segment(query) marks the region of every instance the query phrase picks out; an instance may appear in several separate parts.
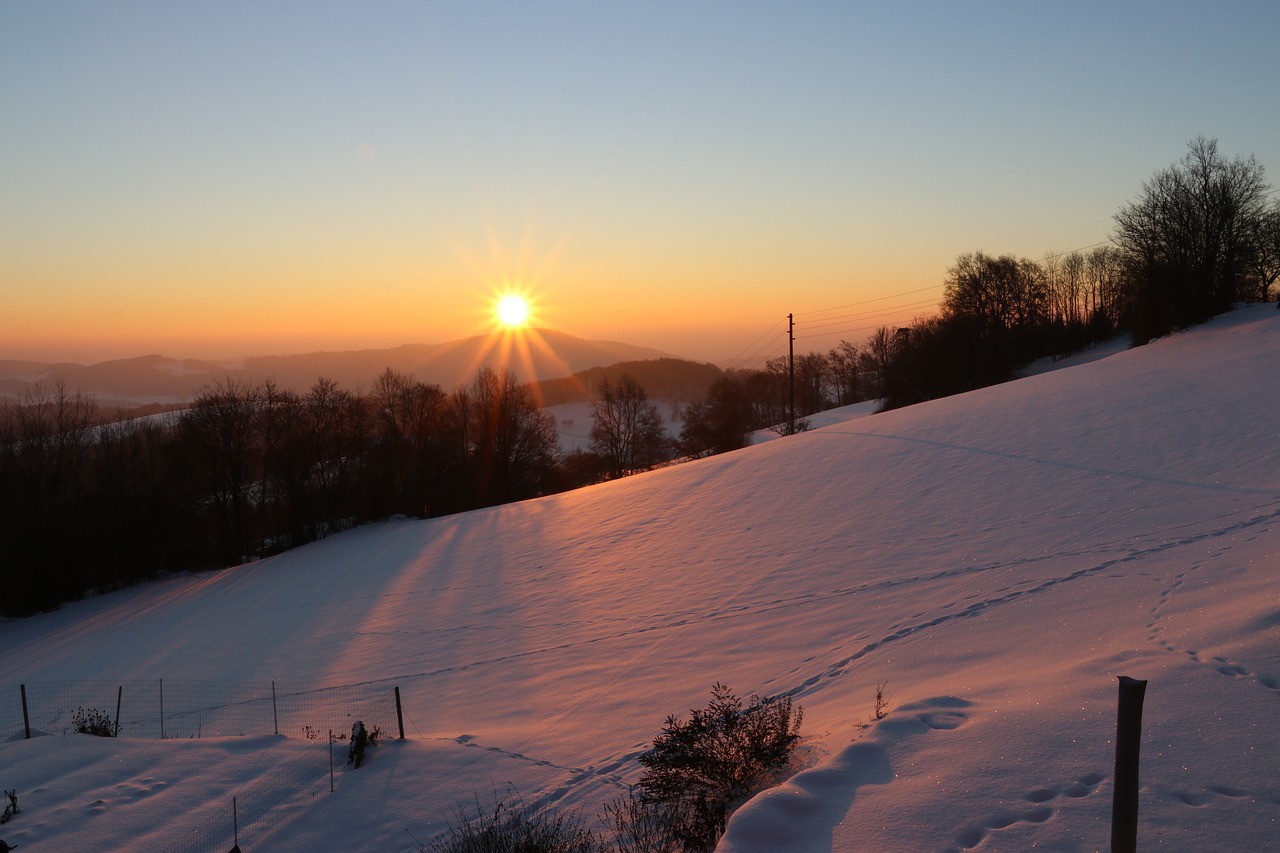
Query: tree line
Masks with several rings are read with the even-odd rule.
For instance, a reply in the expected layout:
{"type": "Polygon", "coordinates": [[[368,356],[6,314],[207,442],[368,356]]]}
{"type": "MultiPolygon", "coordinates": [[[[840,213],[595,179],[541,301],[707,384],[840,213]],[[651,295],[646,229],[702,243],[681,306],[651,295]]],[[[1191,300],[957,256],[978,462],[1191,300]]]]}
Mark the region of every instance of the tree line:
{"type": "MultiPolygon", "coordinates": [[[[323,377],[303,394],[269,381],[250,382],[227,377],[198,391],[186,409],[143,415],[98,406],[92,397],[58,384],[31,386],[20,398],[0,400],[0,534],[7,568],[0,615],[23,615],[46,610],[94,591],[108,591],[171,571],[222,568],[273,554],[368,521],[396,516],[433,517],[543,495],[641,471],[680,458],[692,458],[744,446],[750,432],[787,421],[787,363],[776,359],[763,370],[720,372],[701,399],[672,410],[681,427],[675,436],[642,382],[623,364],[592,374],[590,450],[561,453],[554,417],[541,406],[537,389],[507,371],[481,370],[472,382],[449,392],[388,367],[366,391],[350,391],[323,377]]],[[[812,355],[797,360],[803,413],[850,400],[848,378],[834,398],[826,358],[812,355]]],[[[636,371],[666,390],[676,375],[685,389],[710,378],[703,364],[684,370],[664,360],[636,371]]]]}
{"type": "Polygon", "coordinates": [[[871,354],[873,394],[890,409],[1004,381],[1034,359],[1066,356],[1094,342],[1125,333],[1136,346],[1180,328],[1191,327],[1229,309],[1233,302],[1268,302],[1280,271],[1280,199],[1272,199],[1264,168],[1254,157],[1225,157],[1215,141],[1201,137],[1190,142],[1184,159],[1156,172],[1115,216],[1115,229],[1109,243],[1081,251],[1048,255],[1039,262],[1011,255],[963,254],[946,273],[941,313],[896,329],[880,328],[864,346],[871,354]]]}
{"type": "Polygon", "coordinates": [[[0,407],[0,535],[7,565],[0,613],[18,616],[50,608],[94,590],[108,590],[179,568],[192,570],[232,565],[302,544],[363,522],[397,515],[434,516],[535,496],[578,485],[560,464],[554,419],[537,405],[532,390],[509,372],[484,369],[471,384],[449,392],[387,369],[366,394],[354,393],[323,377],[305,394],[280,389],[271,381],[247,384],[228,379],[198,392],[187,410],[111,423],[90,397],[60,387],[39,386],[0,407]]]}

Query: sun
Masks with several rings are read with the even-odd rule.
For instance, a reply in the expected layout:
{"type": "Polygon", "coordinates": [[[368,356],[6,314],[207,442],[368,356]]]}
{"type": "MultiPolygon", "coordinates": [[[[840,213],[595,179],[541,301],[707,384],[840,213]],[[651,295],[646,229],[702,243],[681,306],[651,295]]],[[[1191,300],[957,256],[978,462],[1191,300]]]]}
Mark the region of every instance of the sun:
{"type": "Polygon", "coordinates": [[[509,329],[517,329],[525,327],[528,322],[530,313],[529,305],[525,298],[517,294],[508,294],[501,297],[496,304],[496,314],[501,325],[509,329]]]}

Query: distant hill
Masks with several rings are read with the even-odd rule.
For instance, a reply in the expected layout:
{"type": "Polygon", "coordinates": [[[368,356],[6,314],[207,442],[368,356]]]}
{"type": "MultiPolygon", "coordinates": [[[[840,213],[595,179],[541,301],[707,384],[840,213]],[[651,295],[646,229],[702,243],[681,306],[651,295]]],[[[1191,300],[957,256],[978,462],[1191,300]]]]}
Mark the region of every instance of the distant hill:
{"type": "Polygon", "coordinates": [[[547,406],[586,401],[594,396],[606,378],[616,383],[624,373],[637,379],[651,399],[678,402],[689,402],[702,397],[711,384],[723,375],[723,371],[715,365],[668,357],[615,363],[608,366],[597,366],[575,373],[572,377],[544,380],[539,383],[543,402],[547,406]]]}
{"type": "MultiPolygon", "coordinates": [[[[388,367],[415,376],[418,380],[437,384],[447,390],[472,380],[482,366],[499,368],[504,362],[503,344],[486,335],[440,344],[411,344],[392,348],[251,357],[236,361],[218,362],[153,355],[88,364],[0,360],[0,396],[17,396],[34,384],[62,381],[68,390],[92,395],[100,405],[118,405],[183,402],[190,399],[198,389],[229,378],[253,383],[271,378],[281,387],[304,393],[321,377],[331,379],[344,388],[368,387],[388,367]]],[[[526,348],[515,347],[508,355],[511,369],[524,380],[533,381],[564,377],[599,366],[646,359],[663,359],[668,355],[658,350],[614,341],[589,340],[544,328],[528,335],[526,348]]]]}

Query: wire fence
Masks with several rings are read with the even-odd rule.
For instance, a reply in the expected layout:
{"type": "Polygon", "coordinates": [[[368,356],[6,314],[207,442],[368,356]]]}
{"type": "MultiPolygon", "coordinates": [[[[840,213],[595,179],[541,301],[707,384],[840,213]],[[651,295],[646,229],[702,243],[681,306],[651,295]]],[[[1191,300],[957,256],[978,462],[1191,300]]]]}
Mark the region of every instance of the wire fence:
{"type": "Polygon", "coordinates": [[[89,720],[108,723],[114,736],[157,739],[241,736],[252,734],[281,734],[290,737],[316,739],[330,731],[347,733],[356,720],[362,720],[371,732],[376,725],[383,734],[403,736],[398,689],[384,683],[355,685],[269,682],[226,682],[160,679],[144,681],[44,681],[6,687],[0,692],[0,741],[44,735],[59,735],[82,731],[89,720]]]}
{"type": "Polygon", "coordinates": [[[309,747],[255,775],[227,801],[220,804],[165,853],[223,853],[242,844],[260,842],[303,812],[312,798],[334,790],[333,763],[347,761],[348,737],[355,721],[360,720],[373,738],[404,737],[399,688],[383,683],[357,685],[271,682],[226,682],[157,679],[122,681],[97,680],[32,682],[0,688],[0,741],[83,732],[138,739],[190,739],[272,734],[315,742],[315,750],[309,747]]]}
{"type": "Polygon", "coordinates": [[[270,771],[259,775],[236,792],[229,801],[222,803],[179,841],[166,848],[164,853],[221,853],[245,845],[244,849],[264,844],[272,834],[277,834],[305,811],[309,801],[332,790],[332,778],[328,773],[334,750],[344,750],[344,744],[328,740],[327,733],[323,742],[329,755],[315,749],[292,760],[274,765],[270,771]]]}

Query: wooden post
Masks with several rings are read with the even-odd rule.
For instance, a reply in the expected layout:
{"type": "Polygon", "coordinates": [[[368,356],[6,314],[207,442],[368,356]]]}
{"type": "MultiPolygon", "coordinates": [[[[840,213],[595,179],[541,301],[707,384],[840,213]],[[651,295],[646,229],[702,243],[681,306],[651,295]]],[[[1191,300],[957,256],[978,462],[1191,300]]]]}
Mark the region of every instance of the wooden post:
{"type": "Polygon", "coordinates": [[[331,793],[334,793],[334,767],[332,746],[333,742],[333,737],[332,730],[330,727],[329,732],[329,739],[328,743],[330,776],[331,788],[331,793]]]}
{"type": "Polygon", "coordinates": [[[1127,676],[1119,676],[1119,694],[1117,724],[1111,847],[1113,853],[1135,853],[1137,846],[1137,824],[1139,781],[1139,759],[1142,709],[1147,681],[1134,679],[1127,676]]]}
{"type": "Polygon", "coordinates": [[[123,688],[121,684],[118,689],[118,695],[113,737],[118,737],[119,729],[119,722],[123,688]]]}
{"type": "Polygon", "coordinates": [[[25,739],[31,739],[27,700],[25,686],[25,684],[21,684],[20,689],[21,701],[23,713],[25,739]]]}
{"type": "Polygon", "coordinates": [[[275,683],[273,679],[272,684],[273,716],[274,726],[276,735],[279,735],[278,716],[278,711],[277,704],[275,683]]]}
{"type": "Polygon", "coordinates": [[[394,688],[395,701],[399,733],[399,740],[405,740],[403,718],[400,691],[398,685],[394,688]]]}
{"type": "Polygon", "coordinates": [[[163,685],[163,679],[159,679],[159,693],[160,715],[160,728],[161,740],[165,739],[164,716],[163,685]]]}

